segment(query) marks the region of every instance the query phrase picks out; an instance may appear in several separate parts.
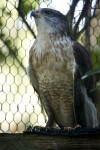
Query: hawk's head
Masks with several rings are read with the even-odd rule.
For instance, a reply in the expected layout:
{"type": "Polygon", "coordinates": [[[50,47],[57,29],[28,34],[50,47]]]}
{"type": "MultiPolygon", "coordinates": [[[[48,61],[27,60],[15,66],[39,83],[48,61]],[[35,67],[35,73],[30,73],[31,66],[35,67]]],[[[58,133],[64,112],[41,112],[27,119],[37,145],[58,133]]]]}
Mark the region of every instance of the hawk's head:
{"type": "Polygon", "coordinates": [[[33,16],[35,19],[36,24],[38,32],[39,33],[43,33],[41,32],[46,33],[44,32],[49,33],[60,33],[69,35],[69,26],[67,18],[61,13],[58,11],[51,9],[47,8],[43,8],[35,11],[32,11],[31,16],[33,16]]]}

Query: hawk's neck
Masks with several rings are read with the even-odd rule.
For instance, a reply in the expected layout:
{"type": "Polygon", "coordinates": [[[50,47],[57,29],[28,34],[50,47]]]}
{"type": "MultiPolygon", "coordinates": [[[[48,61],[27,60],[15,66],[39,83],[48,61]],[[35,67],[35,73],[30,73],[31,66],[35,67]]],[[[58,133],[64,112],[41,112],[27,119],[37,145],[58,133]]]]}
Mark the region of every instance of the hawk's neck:
{"type": "Polygon", "coordinates": [[[38,49],[36,51],[38,57],[41,57],[40,54],[43,55],[48,54],[46,53],[50,53],[57,54],[57,57],[59,53],[61,55],[62,51],[64,55],[65,54],[67,53],[69,58],[72,56],[72,46],[73,44],[70,38],[71,37],[66,36],[68,35],[63,35],[55,33],[51,33],[47,34],[49,33],[46,33],[42,34],[38,34],[37,38],[35,43],[37,44],[34,45],[34,49],[38,49]]]}

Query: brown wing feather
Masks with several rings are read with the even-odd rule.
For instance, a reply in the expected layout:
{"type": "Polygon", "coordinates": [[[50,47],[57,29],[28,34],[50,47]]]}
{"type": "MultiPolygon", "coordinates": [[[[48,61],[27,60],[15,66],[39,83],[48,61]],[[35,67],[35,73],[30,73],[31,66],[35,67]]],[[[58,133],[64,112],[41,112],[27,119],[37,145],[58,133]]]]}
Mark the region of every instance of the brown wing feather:
{"type": "MultiPolygon", "coordinates": [[[[80,79],[81,81],[81,77],[88,71],[93,69],[93,66],[92,65],[90,56],[88,52],[85,48],[84,46],[79,43],[75,41],[74,42],[73,47],[75,59],[77,64],[78,64],[78,70],[80,74],[80,79]]],[[[95,88],[96,84],[96,79],[94,75],[92,76],[91,76],[86,79],[84,79],[84,82],[83,80],[86,90],[87,88],[87,93],[90,98],[91,96],[91,98],[93,101],[94,103],[96,100],[96,94],[95,92],[91,92],[92,89],[95,88]]]]}
{"type": "Polygon", "coordinates": [[[75,41],[74,42],[73,47],[73,51],[75,58],[75,60],[78,66],[77,65],[76,70],[74,76],[74,103],[75,115],[77,123],[81,125],[82,127],[86,127],[87,125],[86,115],[90,115],[88,114],[86,114],[84,108],[84,104],[86,100],[81,88],[83,87],[83,88],[85,87],[87,95],[91,98],[94,103],[96,102],[96,94],[95,92],[91,92],[91,91],[95,86],[96,82],[95,81],[95,76],[92,76],[84,80],[81,79],[81,78],[84,74],[85,73],[90,70],[92,69],[92,65],[89,53],[87,51],[81,44],[75,41]]]}

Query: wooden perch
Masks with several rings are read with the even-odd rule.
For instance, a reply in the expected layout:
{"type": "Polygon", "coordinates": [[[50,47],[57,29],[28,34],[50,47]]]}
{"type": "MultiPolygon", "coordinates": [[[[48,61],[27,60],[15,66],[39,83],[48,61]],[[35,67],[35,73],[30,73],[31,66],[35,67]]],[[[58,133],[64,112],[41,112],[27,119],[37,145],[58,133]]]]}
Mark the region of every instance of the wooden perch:
{"type": "MultiPolygon", "coordinates": [[[[60,134],[58,132],[56,133],[51,132],[51,130],[47,131],[47,133],[44,132],[44,131],[35,133],[36,132],[32,130],[31,132],[27,131],[24,133],[13,134],[1,133],[0,136],[0,150],[74,150],[98,150],[96,149],[100,150],[100,136],[99,132],[95,134],[91,134],[93,133],[89,131],[89,134],[86,134],[86,132],[83,134],[81,129],[81,135],[80,132],[79,134],[80,130],[77,130],[77,134],[78,135],[70,133],[72,132],[66,132],[70,134],[68,135],[66,135],[65,132],[64,132],[60,134]]],[[[59,131],[61,130],[57,130],[55,131],[59,131]]]]}
{"type": "Polygon", "coordinates": [[[0,150],[68,150],[85,150],[85,147],[88,150],[100,150],[100,135],[95,135],[87,136],[89,135],[79,136],[69,136],[55,135],[51,135],[35,134],[31,133],[23,134],[19,133],[17,134],[13,134],[1,133],[0,136],[0,150]]]}

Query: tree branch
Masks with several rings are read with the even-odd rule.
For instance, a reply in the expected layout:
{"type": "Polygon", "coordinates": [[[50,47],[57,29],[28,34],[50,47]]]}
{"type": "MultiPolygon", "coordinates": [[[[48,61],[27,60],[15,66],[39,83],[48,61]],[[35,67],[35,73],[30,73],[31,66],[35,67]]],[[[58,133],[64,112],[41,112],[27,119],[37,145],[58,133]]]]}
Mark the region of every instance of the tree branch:
{"type": "Polygon", "coordinates": [[[13,5],[16,10],[18,11],[19,15],[23,20],[26,25],[33,35],[36,40],[36,35],[35,34],[28,24],[23,15],[21,11],[20,6],[21,0],[19,0],[18,8],[15,7],[11,1],[8,2],[12,4],[10,5],[13,5]]]}
{"type": "Polygon", "coordinates": [[[19,15],[23,20],[26,25],[33,35],[36,40],[36,36],[32,29],[31,29],[29,25],[25,19],[22,13],[19,8],[16,8],[19,14],[19,15]]]}
{"type": "Polygon", "coordinates": [[[94,9],[93,17],[95,17],[95,13],[96,9],[100,9],[100,1],[98,0],[97,0],[95,5],[93,9],[94,9]]]}
{"type": "Polygon", "coordinates": [[[30,27],[25,19],[25,18],[22,12],[21,11],[21,6],[20,8],[21,0],[19,0],[18,8],[15,7],[19,14],[19,15],[23,20],[26,25],[33,35],[36,40],[36,36],[32,29],[30,27]]]}
{"type": "Polygon", "coordinates": [[[86,24],[82,29],[78,32],[77,33],[75,37],[77,38],[75,39],[78,39],[82,33],[83,33],[87,26],[86,24]]]}
{"type": "Polygon", "coordinates": [[[26,71],[25,67],[23,65],[17,57],[14,51],[12,51],[12,50],[8,43],[5,41],[4,40],[2,37],[0,37],[1,41],[5,44],[3,45],[7,45],[6,46],[9,50],[10,54],[14,57],[15,57],[15,58],[17,61],[21,66],[24,71],[26,71]]]}
{"type": "Polygon", "coordinates": [[[84,17],[86,16],[86,11],[88,11],[88,5],[90,4],[91,0],[86,0],[86,2],[83,8],[80,16],[77,22],[74,27],[73,32],[74,36],[76,34],[77,30],[78,27],[80,22],[83,18],[84,17]]]}
{"type": "Polygon", "coordinates": [[[68,12],[66,16],[68,19],[70,23],[70,29],[72,33],[72,21],[74,17],[75,8],[77,4],[79,1],[80,0],[73,0],[71,7],[70,5],[70,10],[68,12]]]}

